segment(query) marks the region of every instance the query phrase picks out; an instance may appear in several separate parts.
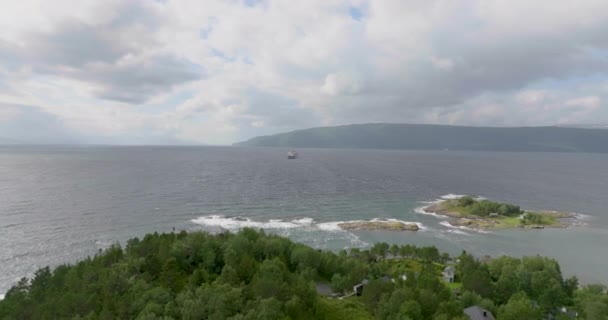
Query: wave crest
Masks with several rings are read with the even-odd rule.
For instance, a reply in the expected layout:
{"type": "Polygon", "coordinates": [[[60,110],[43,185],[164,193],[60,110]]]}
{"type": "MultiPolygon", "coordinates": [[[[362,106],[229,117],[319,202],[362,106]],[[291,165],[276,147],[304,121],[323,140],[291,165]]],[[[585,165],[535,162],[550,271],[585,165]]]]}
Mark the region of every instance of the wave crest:
{"type": "Polygon", "coordinates": [[[441,225],[451,229],[458,230],[463,230],[481,233],[491,233],[490,231],[478,229],[471,228],[464,226],[455,226],[451,224],[447,221],[441,221],[440,223],[441,225]]]}
{"type": "MultiPolygon", "coordinates": [[[[229,230],[238,230],[244,228],[269,229],[308,229],[326,231],[330,232],[335,231],[345,231],[338,226],[342,223],[357,222],[362,222],[366,220],[335,221],[323,222],[315,222],[314,219],[306,217],[285,221],[281,219],[271,219],[267,221],[257,221],[244,217],[227,217],[220,215],[210,215],[208,216],[203,216],[190,220],[194,223],[209,227],[217,227],[229,230]]],[[[388,219],[374,218],[367,221],[375,222],[380,221],[400,222],[406,224],[417,224],[420,230],[427,229],[421,222],[410,222],[392,218],[388,219]]]]}

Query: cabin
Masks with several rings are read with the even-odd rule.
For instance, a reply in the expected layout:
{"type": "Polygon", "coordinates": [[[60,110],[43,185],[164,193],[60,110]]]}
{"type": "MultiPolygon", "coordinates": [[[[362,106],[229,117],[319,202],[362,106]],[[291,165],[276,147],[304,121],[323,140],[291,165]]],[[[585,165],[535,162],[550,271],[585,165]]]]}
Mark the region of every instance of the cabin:
{"type": "Polygon", "coordinates": [[[443,280],[448,283],[453,283],[455,279],[455,267],[453,266],[447,266],[444,270],[442,274],[443,280]]]}
{"type": "Polygon", "coordinates": [[[368,284],[368,280],[366,279],[365,279],[360,283],[358,284],[353,287],[353,290],[356,295],[357,296],[361,296],[363,291],[364,286],[368,284]]]}
{"type": "Polygon", "coordinates": [[[470,320],[495,320],[495,318],[491,312],[476,305],[467,308],[463,310],[463,311],[467,317],[468,316],[470,320]]]}
{"type": "MultiPolygon", "coordinates": [[[[367,285],[369,281],[368,279],[364,279],[361,283],[357,284],[353,287],[354,294],[358,295],[356,296],[361,296],[363,291],[364,286],[366,286],[367,285]]],[[[390,282],[395,283],[395,280],[389,276],[387,275],[385,275],[382,277],[378,279],[384,282],[390,282]]]]}

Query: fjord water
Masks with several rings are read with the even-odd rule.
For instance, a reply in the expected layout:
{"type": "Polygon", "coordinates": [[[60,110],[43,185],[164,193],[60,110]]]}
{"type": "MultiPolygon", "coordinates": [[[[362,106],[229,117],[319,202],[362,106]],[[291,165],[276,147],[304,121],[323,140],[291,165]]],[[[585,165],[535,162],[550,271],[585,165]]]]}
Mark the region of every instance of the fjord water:
{"type": "Polygon", "coordinates": [[[155,231],[236,229],[246,226],[262,228],[319,248],[336,249],[357,246],[363,247],[378,241],[403,244],[434,245],[453,254],[465,250],[480,255],[545,255],[559,259],[565,275],[576,275],[584,282],[608,282],[608,154],[596,154],[476,152],[301,149],[297,160],[286,160],[286,150],[271,148],[205,147],[52,147],[6,146],[0,149],[0,294],[21,277],[31,275],[38,267],[76,261],[116,242],[155,231]],[[441,218],[420,213],[420,207],[447,194],[474,194],[495,200],[519,204],[528,209],[548,209],[569,211],[585,214],[578,225],[565,229],[483,231],[449,228],[441,218]],[[337,221],[388,218],[421,223],[422,229],[417,232],[342,231],[336,227],[337,221]]]}

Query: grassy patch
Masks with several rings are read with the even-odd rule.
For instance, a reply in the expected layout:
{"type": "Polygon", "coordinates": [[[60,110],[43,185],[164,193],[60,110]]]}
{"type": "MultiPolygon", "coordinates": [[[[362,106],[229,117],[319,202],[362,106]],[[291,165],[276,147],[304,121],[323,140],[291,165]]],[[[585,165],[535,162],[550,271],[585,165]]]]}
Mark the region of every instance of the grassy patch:
{"type": "Polygon", "coordinates": [[[546,214],[530,212],[525,212],[525,218],[523,221],[523,225],[540,225],[555,226],[559,226],[560,224],[558,217],[550,214],[546,214]]]}
{"type": "Polygon", "coordinates": [[[442,203],[442,207],[451,212],[459,213],[461,216],[465,216],[474,215],[472,212],[471,207],[467,207],[459,206],[457,205],[457,201],[453,200],[447,200],[442,203]]]}
{"type": "Polygon", "coordinates": [[[321,319],[331,320],[336,319],[336,320],[343,319],[360,319],[364,320],[369,319],[375,319],[366,309],[364,305],[360,302],[358,297],[351,297],[344,299],[331,299],[321,298],[320,303],[319,301],[317,314],[321,314],[325,316],[321,319]]]}
{"type": "Polygon", "coordinates": [[[462,283],[458,282],[454,282],[450,283],[445,283],[445,284],[448,288],[452,290],[457,289],[463,288],[462,287],[462,283]]]}
{"type": "Polygon", "coordinates": [[[494,227],[497,228],[513,228],[518,227],[521,225],[521,221],[522,220],[517,217],[501,217],[503,216],[499,217],[492,218],[496,223],[494,227]]]}

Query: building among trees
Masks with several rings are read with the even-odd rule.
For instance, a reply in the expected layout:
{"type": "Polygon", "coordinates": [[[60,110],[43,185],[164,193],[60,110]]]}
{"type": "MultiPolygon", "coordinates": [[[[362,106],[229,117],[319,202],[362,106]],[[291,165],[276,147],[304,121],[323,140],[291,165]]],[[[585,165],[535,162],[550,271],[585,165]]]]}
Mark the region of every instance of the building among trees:
{"type": "Polygon", "coordinates": [[[475,305],[464,309],[464,313],[472,320],[495,320],[495,318],[490,311],[487,310],[479,306],[475,305]]]}

